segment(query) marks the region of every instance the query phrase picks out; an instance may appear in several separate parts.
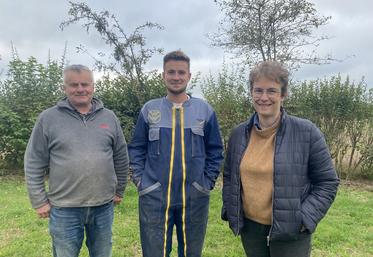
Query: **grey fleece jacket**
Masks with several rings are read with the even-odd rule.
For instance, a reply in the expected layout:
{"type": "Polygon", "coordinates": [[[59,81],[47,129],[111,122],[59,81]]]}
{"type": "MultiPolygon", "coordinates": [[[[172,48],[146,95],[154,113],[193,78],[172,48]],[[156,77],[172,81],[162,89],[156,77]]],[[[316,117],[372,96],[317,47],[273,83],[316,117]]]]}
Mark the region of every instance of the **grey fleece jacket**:
{"type": "Polygon", "coordinates": [[[66,98],[57,103],[57,105],[42,112],[39,116],[34,127],[26,149],[24,167],[28,191],[31,202],[33,208],[38,208],[49,202],[52,206],[63,207],[82,207],[103,205],[113,199],[115,195],[122,196],[127,182],[128,164],[128,158],[127,147],[119,121],[113,112],[105,108],[100,100],[93,98],[93,107],[91,112],[86,115],[82,115],[70,105],[66,98]],[[49,172],[49,178],[48,193],[45,188],[45,175],[49,172]]]}

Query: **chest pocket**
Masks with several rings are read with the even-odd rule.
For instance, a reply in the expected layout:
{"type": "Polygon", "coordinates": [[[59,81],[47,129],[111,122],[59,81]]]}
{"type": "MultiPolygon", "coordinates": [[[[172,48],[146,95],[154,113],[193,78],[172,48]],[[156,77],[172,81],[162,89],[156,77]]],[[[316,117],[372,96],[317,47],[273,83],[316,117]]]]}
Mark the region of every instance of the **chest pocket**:
{"type": "Polygon", "coordinates": [[[192,157],[205,157],[205,152],[204,135],[204,131],[202,126],[196,126],[191,128],[192,134],[192,147],[191,145],[192,151],[192,157]]]}
{"type": "Polygon", "coordinates": [[[149,127],[148,140],[149,140],[148,145],[148,153],[151,155],[159,155],[160,153],[160,141],[159,143],[160,135],[160,128],[158,127],[151,127],[150,129],[149,127]]]}

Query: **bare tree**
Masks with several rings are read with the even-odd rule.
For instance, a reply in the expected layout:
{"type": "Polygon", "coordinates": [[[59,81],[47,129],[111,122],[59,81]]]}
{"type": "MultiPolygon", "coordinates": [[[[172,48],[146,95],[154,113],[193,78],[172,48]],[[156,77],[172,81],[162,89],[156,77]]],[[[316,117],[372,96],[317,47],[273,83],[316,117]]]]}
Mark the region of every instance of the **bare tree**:
{"type": "Polygon", "coordinates": [[[122,26],[117,18],[105,10],[98,12],[93,11],[86,3],[79,3],[69,2],[70,6],[68,13],[70,18],[60,24],[60,28],[63,29],[70,25],[77,23],[81,25],[89,34],[91,30],[98,32],[102,39],[111,49],[108,54],[100,53],[96,55],[89,52],[84,46],[80,45],[78,50],[87,54],[95,60],[96,67],[106,73],[96,83],[96,95],[105,102],[105,106],[113,110],[120,120],[126,138],[131,138],[133,129],[142,105],[147,101],[164,95],[165,89],[161,75],[156,70],[147,72],[144,67],[154,54],[163,52],[162,48],[148,47],[146,44],[145,31],[154,30],[161,30],[164,28],[158,24],[150,22],[146,22],[129,32],[128,26],[122,26]],[[110,57],[108,60],[103,57],[110,57]]]}
{"type": "MultiPolygon", "coordinates": [[[[107,11],[95,12],[85,3],[75,3],[70,1],[70,8],[68,12],[70,18],[60,24],[60,28],[63,29],[70,25],[82,21],[86,22],[82,25],[88,33],[92,26],[101,36],[108,46],[114,47],[111,55],[115,60],[113,63],[107,64],[92,56],[96,61],[97,68],[106,69],[116,72],[120,75],[125,77],[132,81],[137,80],[141,92],[144,87],[144,66],[155,53],[162,53],[162,48],[146,48],[146,37],[142,34],[145,29],[163,29],[163,27],[158,24],[150,22],[147,22],[135,28],[133,32],[128,33],[123,29],[114,15],[112,15],[107,11]]],[[[86,51],[82,45],[77,48],[82,51],[86,51]]],[[[99,55],[103,55],[101,52],[99,55]]]]}
{"type": "Polygon", "coordinates": [[[300,64],[325,64],[335,60],[329,55],[322,57],[318,56],[316,52],[320,42],[329,38],[326,36],[313,36],[314,30],[321,26],[326,25],[331,18],[330,16],[322,16],[318,15],[313,3],[303,0],[215,0],[225,14],[225,18],[221,21],[217,32],[209,35],[213,45],[222,47],[240,57],[245,57],[246,64],[253,65],[259,61],[270,60],[277,60],[286,63],[292,69],[298,69],[300,64]]]}

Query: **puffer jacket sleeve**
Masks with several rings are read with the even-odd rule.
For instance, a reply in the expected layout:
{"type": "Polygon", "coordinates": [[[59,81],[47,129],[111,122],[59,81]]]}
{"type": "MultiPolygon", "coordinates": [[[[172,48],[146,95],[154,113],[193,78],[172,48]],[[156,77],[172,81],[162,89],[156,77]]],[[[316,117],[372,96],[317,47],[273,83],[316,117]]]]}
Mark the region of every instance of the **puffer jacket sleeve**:
{"type": "Polygon", "coordinates": [[[223,204],[222,208],[221,215],[222,220],[227,221],[228,221],[227,206],[229,206],[229,196],[231,192],[231,169],[232,149],[232,145],[231,147],[232,141],[232,134],[228,142],[228,146],[227,147],[225,160],[223,174],[223,185],[222,192],[223,204]]]}
{"type": "Polygon", "coordinates": [[[302,214],[303,224],[311,233],[314,232],[317,225],[327,212],[335,198],[339,182],[335,169],[333,165],[331,156],[323,135],[317,127],[312,124],[310,139],[309,159],[308,168],[308,173],[311,183],[311,189],[310,193],[302,203],[302,214]]]}

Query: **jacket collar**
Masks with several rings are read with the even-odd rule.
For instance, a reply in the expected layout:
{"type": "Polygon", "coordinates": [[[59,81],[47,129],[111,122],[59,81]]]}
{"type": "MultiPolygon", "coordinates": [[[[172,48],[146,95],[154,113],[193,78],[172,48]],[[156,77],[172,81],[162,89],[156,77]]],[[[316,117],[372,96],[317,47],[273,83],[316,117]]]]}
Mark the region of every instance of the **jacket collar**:
{"type": "MultiPolygon", "coordinates": [[[[285,122],[287,118],[288,114],[287,113],[283,107],[281,107],[281,120],[280,125],[277,132],[278,134],[282,135],[284,131],[285,126],[285,122]]],[[[256,112],[249,118],[251,119],[247,120],[245,125],[246,129],[245,130],[248,134],[251,129],[253,125],[254,127],[257,117],[257,112],[256,112]]]]}
{"type": "MultiPolygon", "coordinates": [[[[165,102],[167,106],[171,108],[173,107],[173,103],[165,96],[164,98],[163,96],[163,101],[165,102]]],[[[189,97],[188,98],[182,105],[184,107],[189,106],[191,103],[191,99],[193,98],[192,96],[188,94],[189,97]]]]}
{"type": "MultiPolygon", "coordinates": [[[[66,96],[61,100],[57,103],[57,107],[67,109],[73,112],[79,113],[75,107],[71,105],[66,96]]],[[[92,110],[88,113],[94,113],[104,108],[103,102],[97,98],[93,96],[92,101],[92,110]]]]}

